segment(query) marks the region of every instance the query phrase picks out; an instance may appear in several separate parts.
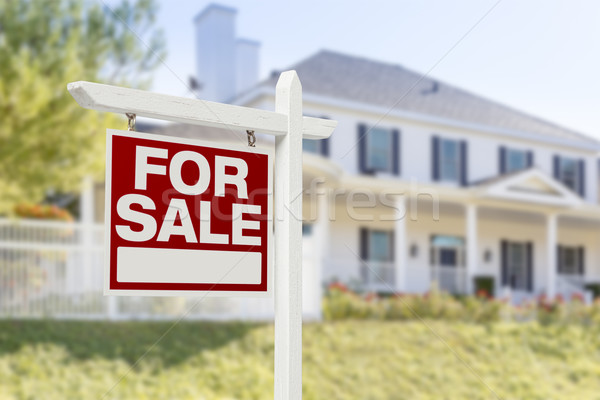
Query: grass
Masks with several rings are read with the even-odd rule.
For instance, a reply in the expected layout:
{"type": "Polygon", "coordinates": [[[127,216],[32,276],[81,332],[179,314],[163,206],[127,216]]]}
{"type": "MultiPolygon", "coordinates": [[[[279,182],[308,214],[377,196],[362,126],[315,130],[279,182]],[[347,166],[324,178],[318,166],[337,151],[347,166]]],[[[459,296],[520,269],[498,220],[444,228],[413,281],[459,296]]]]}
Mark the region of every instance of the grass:
{"type": "MultiPolygon", "coordinates": [[[[343,321],[304,325],[304,399],[600,399],[600,331],[596,327],[574,326],[541,326],[536,323],[518,324],[511,323],[477,324],[458,322],[427,321],[434,333],[422,322],[343,321]]],[[[273,395],[273,326],[261,324],[181,322],[136,365],[137,360],[172,324],[165,322],[134,322],[114,323],[59,321],[0,321],[0,399],[271,399],[273,395]]]]}

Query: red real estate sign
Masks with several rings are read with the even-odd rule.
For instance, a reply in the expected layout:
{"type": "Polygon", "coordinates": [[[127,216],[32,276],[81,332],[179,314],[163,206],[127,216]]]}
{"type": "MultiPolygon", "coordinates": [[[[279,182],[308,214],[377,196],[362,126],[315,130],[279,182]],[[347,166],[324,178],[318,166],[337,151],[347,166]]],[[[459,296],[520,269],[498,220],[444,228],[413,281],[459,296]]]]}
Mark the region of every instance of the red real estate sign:
{"type": "Polygon", "coordinates": [[[265,295],[270,293],[272,238],[272,156],[270,151],[243,146],[222,145],[135,132],[107,130],[106,208],[106,253],[105,294],[142,295],[179,295],[205,293],[215,295],[265,295]]]}

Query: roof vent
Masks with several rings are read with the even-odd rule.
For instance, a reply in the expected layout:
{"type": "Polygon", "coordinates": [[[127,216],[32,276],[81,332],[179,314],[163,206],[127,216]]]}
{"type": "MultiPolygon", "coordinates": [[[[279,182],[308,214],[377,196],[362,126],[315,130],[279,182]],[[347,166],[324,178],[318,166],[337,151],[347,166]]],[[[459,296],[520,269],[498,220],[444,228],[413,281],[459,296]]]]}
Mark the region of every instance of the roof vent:
{"type": "Polygon", "coordinates": [[[426,95],[430,94],[434,94],[438,92],[439,90],[439,84],[437,81],[433,81],[432,84],[433,85],[429,88],[423,89],[421,92],[421,94],[426,95]]]}

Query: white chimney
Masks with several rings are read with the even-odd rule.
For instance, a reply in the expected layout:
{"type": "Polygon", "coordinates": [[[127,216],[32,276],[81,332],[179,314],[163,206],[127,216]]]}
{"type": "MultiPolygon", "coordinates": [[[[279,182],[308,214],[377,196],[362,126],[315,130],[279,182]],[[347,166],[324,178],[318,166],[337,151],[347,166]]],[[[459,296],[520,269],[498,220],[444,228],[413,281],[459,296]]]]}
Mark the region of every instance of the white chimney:
{"type": "Polygon", "coordinates": [[[200,85],[199,96],[204,99],[221,102],[230,101],[239,93],[250,88],[258,79],[259,43],[254,41],[236,38],[236,9],[216,4],[211,4],[200,13],[194,21],[196,27],[197,77],[200,85]]]}
{"type": "Polygon", "coordinates": [[[259,74],[259,57],[260,43],[256,41],[245,39],[238,39],[236,43],[236,92],[239,94],[251,88],[255,84],[257,83],[259,74]]]}

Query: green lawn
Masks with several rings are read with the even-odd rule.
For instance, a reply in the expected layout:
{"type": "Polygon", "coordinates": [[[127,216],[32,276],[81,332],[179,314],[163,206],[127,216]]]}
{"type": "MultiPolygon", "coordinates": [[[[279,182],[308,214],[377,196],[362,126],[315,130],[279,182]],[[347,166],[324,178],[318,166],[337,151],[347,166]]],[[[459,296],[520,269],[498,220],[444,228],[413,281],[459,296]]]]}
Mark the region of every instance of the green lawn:
{"type": "MultiPolygon", "coordinates": [[[[536,323],[520,324],[499,323],[487,325],[437,321],[427,322],[435,334],[421,322],[402,322],[351,321],[304,325],[304,399],[517,399],[600,399],[600,331],[596,328],[577,326],[540,326],[536,323]]],[[[258,324],[180,323],[145,355],[142,361],[135,363],[172,324],[140,322],[114,323],[37,321],[1,321],[0,326],[0,399],[101,399],[113,387],[105,399],[272,399],[273,341],[273,326],[258,324]]]]}

